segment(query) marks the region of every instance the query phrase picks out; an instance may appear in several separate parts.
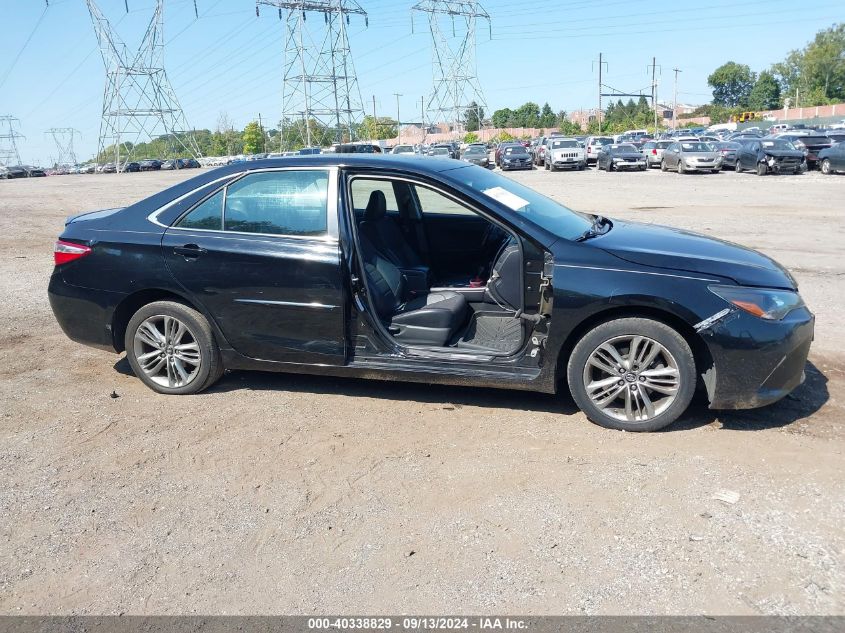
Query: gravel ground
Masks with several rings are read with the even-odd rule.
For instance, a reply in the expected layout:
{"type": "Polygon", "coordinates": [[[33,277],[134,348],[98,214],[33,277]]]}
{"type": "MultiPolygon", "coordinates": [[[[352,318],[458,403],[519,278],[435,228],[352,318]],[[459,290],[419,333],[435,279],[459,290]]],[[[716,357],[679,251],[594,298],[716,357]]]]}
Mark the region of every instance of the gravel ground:
{"type": "Polygon", "coordinates": [[[806,384],[778,405],[743,413],[711,413],[700,403],[665,433],[638,435],[607,431],[588,423],[568,398],[514,392],[256,373],[233,373],[204,395],[177,398],[156,395],[131,376],[124,359],[72,343],[63,336],[49,310],[45,289],[52,264],[51,246],[66,215],[82,210],[127,204],[192,174],[174,173],[81,176],[0,182],[0,401],[0,614],[454,613],[845,614],[845,500],[842,343],[845,326],[845,177],[736,175],[614,174],[592,171],[573,173],[523,172],[510,175],[577,209],[684,227],[756,247],[792,268],[819,323],[806,384]],[[721,490],[739,493],[733,504],[713,498],[721,490]]]}

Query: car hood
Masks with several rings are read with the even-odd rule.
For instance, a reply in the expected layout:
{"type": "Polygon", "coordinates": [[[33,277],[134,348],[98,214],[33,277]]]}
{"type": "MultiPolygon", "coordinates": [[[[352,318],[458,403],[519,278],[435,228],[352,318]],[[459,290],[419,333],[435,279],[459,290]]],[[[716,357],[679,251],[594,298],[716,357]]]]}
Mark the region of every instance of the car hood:
{"type": "Polygon", "coordinates": [[[704,275],[714,275],[732,280],[741,285],[786,288],[796,288],[795,281],[785,268],[770,258],[754,250],[732,243],[691,232],[669,227],[614,220],[612,231],[583,243],[597,248],[625,261],[645,266],[704,275]]]}
{"type": "Polygon", "coordinates": [[[764,149],[763,152],[765,155],[770,156],[777,158],[796,158],[803,159],[804,155],[802,151],[798,150],[786,150],[768,149],[764,149]]]}
{"type": "Polygon", "coordinates": [[[700,158],[704,159],[711,160],[715,159],[721,156],[721,152],[683,152],[683,156],[686,158],[700,158]]]}

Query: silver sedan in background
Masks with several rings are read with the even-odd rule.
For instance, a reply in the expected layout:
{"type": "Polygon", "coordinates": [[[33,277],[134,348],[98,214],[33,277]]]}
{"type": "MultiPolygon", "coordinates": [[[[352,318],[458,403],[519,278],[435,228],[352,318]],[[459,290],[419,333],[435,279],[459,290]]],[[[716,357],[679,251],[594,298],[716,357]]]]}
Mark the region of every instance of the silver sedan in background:
{"type": "Polygon", "coordinates": [[[650,167],[660,166],[665,149],[672,144],[672,141],[666,140],[659,140],[657,141],[648,141],[642,145],[641,151],[646,161],[647,167],[652,168],[650,167]]]}
{"type": "Polygon", "coordinates": [[[670,169],[675,169],[681,174],[693,171],[708,171],[714,173],[720,173],[722,162],[722,154],[709,143],[698,141],[677,141],[670,144],[664,151],[661,163],[661,170],[666,171],[670,169]]]}

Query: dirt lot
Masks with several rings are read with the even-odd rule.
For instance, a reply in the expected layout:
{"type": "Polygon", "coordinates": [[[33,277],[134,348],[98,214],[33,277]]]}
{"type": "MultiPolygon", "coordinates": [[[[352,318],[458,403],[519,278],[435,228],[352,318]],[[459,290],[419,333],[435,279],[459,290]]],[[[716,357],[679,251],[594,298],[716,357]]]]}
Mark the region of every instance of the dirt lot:
{"type": "Polygon", "coordinates": [[[759,248],[793,269],[819,322],[806,384],[780,404],[748,413],[714,413],[699,405],[666,432],[642,436],[607,431],[588,423],[567,398],[512,392],[254,373],[232,373],[205,395],[178,398],[155,395],[130,375],[124,360],[67,341],[52,317],[45,294],[54,241],[66,215],[85,209],[127,204],[191,174],[175,173],[81,176],[0,182],[0,409],[0,613],[106,613],[532,613],[845,614],[845,445],[843,337],[845,333],[845,177],[721,175],[609,174],[592,170],[578,173],[524,172],[512,176],[578,209],[689,228],[759,248]],[[735,505],[712,499],[721,488],[740,493],[735,505]]]}

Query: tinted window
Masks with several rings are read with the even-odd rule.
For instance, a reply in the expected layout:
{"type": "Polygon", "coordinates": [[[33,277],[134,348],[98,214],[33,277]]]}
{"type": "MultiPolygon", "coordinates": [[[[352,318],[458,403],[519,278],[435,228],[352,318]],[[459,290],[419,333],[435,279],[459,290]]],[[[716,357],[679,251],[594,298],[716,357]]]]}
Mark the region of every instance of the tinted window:
{"type": "Polygon", "coordinates": [[[180,227],[193,229],[222,230],[223,190],[220,190],[197,206],[181,219],[176,225],[180,227]]]}
{"type": "Polygon", "coordinates": [[[251,174],[229,185],[226,196],[224,217],[225,221],[225,230],[255,233],[306,236],[325,235],[327,228],[327,195],[328,173],[324,171],[279,171],[251,174]]]}

